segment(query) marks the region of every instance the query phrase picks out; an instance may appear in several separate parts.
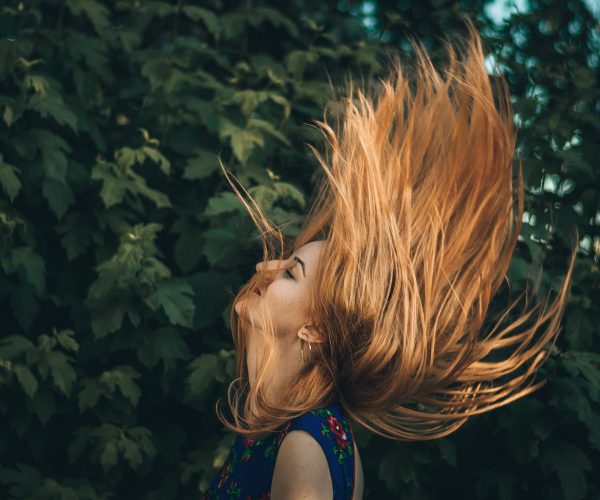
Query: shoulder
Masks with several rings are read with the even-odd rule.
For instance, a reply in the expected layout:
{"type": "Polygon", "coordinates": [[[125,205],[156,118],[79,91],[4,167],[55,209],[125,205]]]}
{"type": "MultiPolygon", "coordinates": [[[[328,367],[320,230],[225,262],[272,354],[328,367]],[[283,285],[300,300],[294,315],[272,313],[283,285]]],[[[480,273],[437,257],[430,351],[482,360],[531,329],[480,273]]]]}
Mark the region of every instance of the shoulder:
{"type": "Polygon", "coordinates": [[[271,490],[272,497],[279,499],[305,498],[313,500],[331,499],[333,495],[333,486],[326,457],[320,445],[310,433],[299,429],[289,431],[281,442],[276,461],[273,476],[271,490]]]}

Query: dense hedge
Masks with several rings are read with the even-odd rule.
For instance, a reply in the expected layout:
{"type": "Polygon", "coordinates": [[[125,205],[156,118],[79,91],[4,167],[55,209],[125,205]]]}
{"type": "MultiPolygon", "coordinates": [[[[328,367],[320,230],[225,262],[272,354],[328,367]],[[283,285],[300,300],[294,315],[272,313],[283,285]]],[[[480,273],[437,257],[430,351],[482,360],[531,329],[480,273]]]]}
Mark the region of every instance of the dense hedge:
{"type": "Polygon", "coordinates": [[[187,1],[7,0],[0,7],[0,440],[0,498],[37,499],[196,499],[223,462],[233,439],[217,421],[213,405],[234,373],[232,345],[227,323],[231,297],[250,274],[260,254],[254,229],[217,169],[217,153],[287,234],[295,235],[310,200],[315,164],[305,144],[321,142],[310,122],[323,116],[330,83],[349,70],[368,78],[383,75],[386,49],[406,50],[409,34],[423,39],[434,52],[440,48],[437,36],[459,28],[461,11],[470,12],[509,79],[520,127],[519,150],[525,170],[527,219],[510,271],[511,292],[503,289],[491,307],[500,309],[529,282],[540,300],[562,281],[575,227],[579,227],[581,246],[562,334],[556,350],[539,375],[550,380],[538,393],[487,415],[474,418],[452,436],[435,442],[408,443],[387,441],[358,428],[357,437],[366,470],[366,498],[411,498],[570,499],[599,498],[600,484],[591,465],[600,461],[599,271],[600,237],[598,146],[600,100],[598,23],[581,0],[530,0],[528,12],[514,14],[507,24],[495,24],[482,1],[388,1],[348,2],[228,0],[187,1]]]}

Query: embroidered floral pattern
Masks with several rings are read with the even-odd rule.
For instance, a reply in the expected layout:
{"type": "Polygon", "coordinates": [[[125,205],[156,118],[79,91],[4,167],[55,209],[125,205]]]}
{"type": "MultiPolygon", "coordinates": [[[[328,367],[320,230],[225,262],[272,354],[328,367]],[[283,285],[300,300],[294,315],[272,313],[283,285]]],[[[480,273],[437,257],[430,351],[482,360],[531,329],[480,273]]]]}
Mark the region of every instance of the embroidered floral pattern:
{"type": "Polygon", "coordinates": [[[229,486],[226,491],[226,492],[230,497],[231,498],[239,498],[241,493],[241,489],[238,484],[237,480],[232,480],[231,484],[229,486]]]}
{"type": "Polygon", "coordinates": [[[353,450],[349,442],[347,435],[347,431],[350,432],[350,423],[343,417],[341,421],[337,419],[331,410],[327,409],[320,409],[310,412],[314,415],[325,417],[326,422],[321,422],[321,434],[325,436],[329,439],[332,439],[332,434],[336,444],[333,447],[333,453],[337,456],[338,463],[342,464],[347,457],[353,454],[353,450]]]}
{"type": "Polygon", "coordinates": [[[217,488],[220,489],[223,485],[229,478],[235,469],[235,465],[237,461],[237,454],[234,448],[230,457],[226,462],[221,470],[220,475],[219,482],[217,488]]]}
{"type": "Polygon", "coordinates": [[[261,445],[263,440],[261,439],[258,440],[247,437],[243,438],[243,447],[244,447],[241,458],[241,462],[245,462],[249,461],[252,455],[255,448],[261,445]]]}

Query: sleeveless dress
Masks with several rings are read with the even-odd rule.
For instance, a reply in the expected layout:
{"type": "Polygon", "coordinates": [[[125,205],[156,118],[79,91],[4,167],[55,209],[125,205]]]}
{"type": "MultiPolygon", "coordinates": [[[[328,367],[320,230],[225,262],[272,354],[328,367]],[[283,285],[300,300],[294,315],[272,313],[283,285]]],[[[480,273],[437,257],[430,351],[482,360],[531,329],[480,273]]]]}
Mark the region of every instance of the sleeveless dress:
{"type": "Polygon", "coordinates": [[[225,499],[246,500],[265,500],[271,498],[271,485],[277,453],[284,437],[292,430],[305,430],[319,443],[326,457],[333,484],[333,500],[351,500],[355,483],[354,470],[354,441],[351,422],[347,419],[339,402],[335,402],[332,406],[313,410],[291,420],[285,424],[281,430],[258,440],[246,438],[238,434],[225,462],[199,500],[225,499]]]}

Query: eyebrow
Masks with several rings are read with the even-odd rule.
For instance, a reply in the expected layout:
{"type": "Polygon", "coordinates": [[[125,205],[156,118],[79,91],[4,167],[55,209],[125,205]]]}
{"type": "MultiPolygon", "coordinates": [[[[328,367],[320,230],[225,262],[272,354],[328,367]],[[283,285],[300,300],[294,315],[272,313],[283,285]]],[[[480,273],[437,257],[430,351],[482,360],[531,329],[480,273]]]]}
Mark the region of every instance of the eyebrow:
{"type": "Polygon", "coordinates": [[[299,258],[295,256],[293,256],[294,260],[295,260],[301,264],[303,272],[304,277],[306,277],[305,270],[305,263],[299,258]]]}

